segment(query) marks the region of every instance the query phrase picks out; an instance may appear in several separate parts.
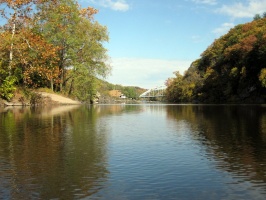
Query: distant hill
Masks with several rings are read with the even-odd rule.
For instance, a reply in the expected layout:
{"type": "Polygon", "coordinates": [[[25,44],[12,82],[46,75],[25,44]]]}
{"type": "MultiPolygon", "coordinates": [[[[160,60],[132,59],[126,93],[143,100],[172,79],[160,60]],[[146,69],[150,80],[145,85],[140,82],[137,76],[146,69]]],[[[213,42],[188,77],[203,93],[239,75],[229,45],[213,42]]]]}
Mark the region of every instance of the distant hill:
{"type": "Polygon", "coordinates": [[[233,28],[226,34],[216,40],[202,53],[200,58],[192,63],[189,69],[185,72],[183,76],[176,72],[176,77],[167,80],[167,100],[174,102],[197,102],[220,103],[265,103],[266,95],[266,18],[255,18],[252,22],[238,25],[233,28]]]}
{"type": "Polygon", "coordinates": [[[139,86],[126,86],[115,84],[110,83],[103,80],[99,80],[100,82],[98,90],[101,94],[102,95],[109,95],[108,92],[112,90],[120,90],[127,98],[138,99],[140,95],[141,94],[146,91],[146,89],[138,87],[139,86]]]}

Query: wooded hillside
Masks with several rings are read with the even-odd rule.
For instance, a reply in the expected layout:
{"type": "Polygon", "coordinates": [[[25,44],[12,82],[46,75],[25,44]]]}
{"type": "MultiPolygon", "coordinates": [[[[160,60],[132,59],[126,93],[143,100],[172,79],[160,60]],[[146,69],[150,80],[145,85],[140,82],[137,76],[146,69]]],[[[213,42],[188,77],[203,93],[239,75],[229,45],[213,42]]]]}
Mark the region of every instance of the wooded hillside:
{"type": "Polygon", "coordinates": [[[175,72],[176,77],[166,81],[167,89],[167,100],[174,102],[198,102],[221,103],[233,102],[260,103],[265,103],[266,95],[266,18],[256,17],[252,22],[238,25],[230,30],[228,33],[216,40],[202,53],[200,59],[193,62],[188,70],[184,74],[184,76],[180,75],[179,72],[175,72]]]}

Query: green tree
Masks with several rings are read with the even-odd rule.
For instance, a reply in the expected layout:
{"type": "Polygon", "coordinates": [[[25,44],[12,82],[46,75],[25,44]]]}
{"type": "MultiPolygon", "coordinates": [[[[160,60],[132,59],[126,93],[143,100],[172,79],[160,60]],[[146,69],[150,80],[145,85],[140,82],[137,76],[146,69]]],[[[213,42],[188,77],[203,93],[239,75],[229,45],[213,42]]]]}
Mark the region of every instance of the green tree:
{"type": "Polygon", "coordinates": [[[138,97],[138,95],[135,87],[131,86],[127,86],[122,89],[122,93],[128,98],[137,99],[138,97]]]}
{"type": "Polygon", "coordinates": [[[73,93],[78,94],[80,90],[84,90],[82,87],[84,82],[89,82],[87,89],[86,87],[87,93],[86,97],[92,98],[95,93],[97,78],[103,77],[104,79],[108,75],[111,69],[109,65],[105,63],[108,58],[107,51],[103,46],[103,42],[108,41],[107,29],[103,26],[96,22],[91,21],[86,18],[82,18],[82,19],[78,28],[79,32],[76,34],[79,40],[81,45],[76,56],[77,56],[71,70],[69,70],[69,74],[66,79],[69,81],[68,88],[68,94],[70,95],[73,93]],[[80,70],[82,72],[83,76],[80,76],[80,70]],[[77,78],[80,81],[76,81],[77,78]]]}
{"type": "Polygon", "coordinates": [[[0,60],[0,97],[4,99],[9,100],[14,96],[14,92],[16,89],[15,84],[17,80],[16,77],[12,76],[9,75],[7,68],[3,67],[3,66],[0,60]]]}
{"type": "Polygon", "coordinates": [[[73,62],[75,62],[77,52],[81,45],[76,37],[77,26],[80,22],[79,14],[79,10],[77,5],[75,1],[69,0],[58,0],[54,1],[49,1],[45,3],[38,5],[38,11],[39,11],[37,16],[40,20],[38,22],[38,28],[46,40],[53,45],[59,47],[56,53],[59,58],[57,65],[58,65],[60,72],[60,86],[59,90],[62,91],[66,83],[66,71],[69,67],[73,66],[73,62]]]}
{"type": "Polygon", "coordinates": [[[70,95],[76,94],[79,97],[83,96],[89,98],[93,92],[90,91],[92,85],[91,81],[96,80],[95,77],[104,77],[110,72],[110,68],[106,63],[107,57],[107,50],[104,48],[103,43],[108,41],[107,29],[103,26],[93,20],[93,15],[97,13],[97,12],[94,8],[80,9],[76,1],[72,0],[61,0],[54,2],[48,2],[37,7],[40,11],[38,15],[41,19],[39,23],[39,29],[47,40],[52,44],[59,47],[57,54],[59,58],[57,65],[60,71],[60,85],[57,89],[70,95]],[[88,82],[88,88],[83,84],[88,82]],[[87,91],[87,95],[81,95],[86,91],[87,91]]]}
{"type": "Polygon", "coordinates": [[[167,82],[168,85],[166,91],[166,97],[168,101],[175,102],[181,102],[182,100],[182,82],[183,76],[177,71],[178,72],[174,72],[175,76],[176,77],[170,80],[170,78],[167,82]]]}
{"type": "Polygon", "coordinates": [[[253,20],[257,20],[261,19],[261,18],[260,14],[256,14],[253,18],[253,20]]]}

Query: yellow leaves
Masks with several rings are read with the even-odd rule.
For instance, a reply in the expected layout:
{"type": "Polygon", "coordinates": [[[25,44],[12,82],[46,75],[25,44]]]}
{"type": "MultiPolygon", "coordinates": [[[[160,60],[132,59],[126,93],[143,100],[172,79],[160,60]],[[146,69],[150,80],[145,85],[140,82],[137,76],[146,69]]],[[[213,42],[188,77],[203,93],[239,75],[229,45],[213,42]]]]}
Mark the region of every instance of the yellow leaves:
{"type": "Polygon", "coordinates": [[[204,79],[206,79],[210,77],[214,74],[215,74],[215,70],[209,67],[208,67],[204,75],[204,79]]]}
{"type": "Polygon", "coordinates": [[[237,77],[238,73],[238,69],[239,68],[235,67],[231,69],[230,74],[231,77],[237,77]]]}
{"type": "Polygon", "coordinates": [[[58,8],[60,13],[63,14],[70,14],[71,10],[71,7],[70,7],[66,5],[60,5],[58,8]]]}
{"type": "Polygon", "coordinates": [[[241,70],[240,75],[241,73],[242,77],[244,77],[245,78],[247,74],[246,69],[246,67],[242,67],[241,70]]]}
{"type": "Polygon", "coordinates": [[[266,68],[262,68],[264,69],[261,69],[261,71],[259,75],[259,79],[261,83],[262,86],[266,88],[266,68]]]}

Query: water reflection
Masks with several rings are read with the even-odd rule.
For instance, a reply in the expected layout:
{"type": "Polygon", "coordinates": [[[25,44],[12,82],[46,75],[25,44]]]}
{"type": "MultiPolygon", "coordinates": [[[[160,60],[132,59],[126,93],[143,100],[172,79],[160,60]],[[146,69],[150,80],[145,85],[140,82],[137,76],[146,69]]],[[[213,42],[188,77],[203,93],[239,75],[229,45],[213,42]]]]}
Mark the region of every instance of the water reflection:
{"type": "Polygon", "coordinates": [[[106,179],[108,172],[106,168],[107,159],[106,154],[106,135],[107,127],[102,127],[100,133],[96,128],[96,110],[73,107],[65,106],[67,107],[41,108],[18,108],[6,110],[2,110],[0,116],[0,162],[1,166],[0,171],[1,182],[0,186],[0,196],[7,199],[30,199],[34,198],[49,199],[55,198],[59,196],[63,199],[71,199],[89,195],[98,191],[101,187],[102,179],[106,179]]]}
{"type": "Polygon", "coordinates": [[[264,187],[264,193],[266,193],[266,156],[266,107],[262,105],[241,105],[243,106],[229,105],[225,106],[221,105],[217,106],[213,105],[188,105],[184,106],[167,106],[167,114],[168,118],[177,122],[184,120],[190,125],[192,136],[196,140],[201,142],[201,144],[205,146],[205,154],[212,157],[215,161],[215,166],[219,169],[232,173],[234,177],[242,178],[242,182],[247,180],[253,183],[264,187]]]}
{"type": "Polygon", "coordinates": [[[105,104],[101,105],[95,105],[91,107],[96,111],[99,116],[114,116],[124,114],[130,114],[139,113],[144,111],[144,108],[141,106],[136,105],[132,104],[109,104],[105,104]]]}
{"type": "Polygon", "coordinates": [[[8,109],[0,108],[0,198],[7,199],[133,199],[265,199],[266,184],[266,107],[262,105],[239,106],[189,105],[154,105],[112,105],[72,106],[37,108],[16,108],[8,109]]]}

